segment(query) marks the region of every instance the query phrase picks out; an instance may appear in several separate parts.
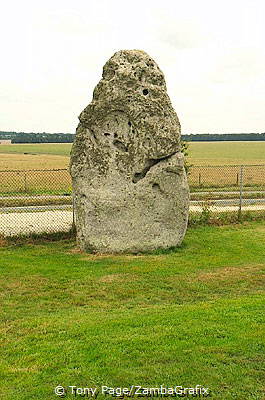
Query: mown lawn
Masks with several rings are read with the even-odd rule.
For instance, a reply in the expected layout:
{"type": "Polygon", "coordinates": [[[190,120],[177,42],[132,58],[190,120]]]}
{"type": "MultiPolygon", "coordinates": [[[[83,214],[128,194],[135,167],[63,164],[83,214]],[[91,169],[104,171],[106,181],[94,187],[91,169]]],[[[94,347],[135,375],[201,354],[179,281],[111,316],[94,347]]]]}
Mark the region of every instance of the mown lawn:
{"type": "MultiPolygon", "coordinates": [[[[1,381],[0,397],[4,399],[55,399],[54,389],[57,385],[100,388],[104,385],[115,387],[126,387],[133,385],[152,387],[160,385],[194,387],[198,384],[211,390],[211,399],[264,399],[265,365],[264,293],[265,283],[265,223],[252,222],[239,225],[220,227],[211,226],[190,228],[181,247],[171,252],[134,256],[96,256],[79,253],[71,241],[36,244],[12,245],[0,248],[1,304],[1,349],[0,366],[1,381]]],[[[82,397],[71,395],[69,388],[65,398],[82,397]]]]}

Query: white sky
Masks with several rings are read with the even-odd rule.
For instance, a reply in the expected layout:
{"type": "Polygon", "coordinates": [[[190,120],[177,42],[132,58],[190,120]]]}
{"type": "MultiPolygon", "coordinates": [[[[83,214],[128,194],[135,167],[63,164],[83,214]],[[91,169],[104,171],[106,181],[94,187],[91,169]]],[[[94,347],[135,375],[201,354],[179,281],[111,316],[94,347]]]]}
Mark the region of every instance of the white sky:
{"type": "Polygon", "coordinates": [[[183,133],[265,132],[265,0],[135,0],[131,1],[119,0],[22,0],[0,0],[0,35],[1,39],[0,86],[0,130],[44,132],[74,132],[78,122],[78,115],[91,100],[93,89],[100,79],[104,63],[117,51],[123,49],[142,49],[153,57],[165,74],[169,94],[180,120],[183,133]]]}

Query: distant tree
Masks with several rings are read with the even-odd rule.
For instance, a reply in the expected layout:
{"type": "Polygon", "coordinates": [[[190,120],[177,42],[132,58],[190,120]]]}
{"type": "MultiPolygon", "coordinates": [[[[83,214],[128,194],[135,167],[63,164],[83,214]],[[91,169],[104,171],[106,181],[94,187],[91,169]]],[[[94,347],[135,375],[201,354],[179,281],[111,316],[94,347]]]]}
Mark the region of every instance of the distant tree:
{"type": "Polygon", "coordinates": [[[74,139],[74,134],[64,133],[56,133],[54,134],[42,132],[43,133],[36,133],[14,132],[8,132],[0,131],[0,139],[11,139],[13,144],[14,143],[72,143],[74,139]]]}
{"type": "MultiPolygon", "coordinates": [[[[73,143],[75,135],[68,133],[45,133],[47,132],[37,133],[13,132],[0,131],[0,139],[11,139],[13,143],[73,143]]],[[[265,133],[252,133],[230,134],[210,134],[196,134],[182,135],[182,140],[185,142],[197,141],[201,142],[218,141],[265,141],[265,133]]]]}
{"type": "Polygon", "coordinates": [[[265,133],[241,133],[239,134],[196,134],[182,135],[183,140],[190,142],[193,141],[207,142],[212,141],[264,141],[265,139],[265,133]]]}

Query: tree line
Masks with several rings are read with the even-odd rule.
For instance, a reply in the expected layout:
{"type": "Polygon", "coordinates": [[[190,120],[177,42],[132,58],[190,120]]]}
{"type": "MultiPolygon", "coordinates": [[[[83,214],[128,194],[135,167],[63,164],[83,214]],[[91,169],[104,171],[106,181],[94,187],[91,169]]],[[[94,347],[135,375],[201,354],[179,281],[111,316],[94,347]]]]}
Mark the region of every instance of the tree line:
{"type": "MultiPolygon", "coordinates": [[[[37,133],[13,132],[0,131],[0,140],[9,139],[13,143],[72,143],[74,139],[75,135],[70,133],[45,133],[47,132],[37,133]]],[[[199,142],[220,141],[265,141],[265,133],[251,133],[229,134],[210,134],[192,134],[182,135],[182,140],[189,142],[195,141],[199,142]]]]}
{"type": "Polygon", "coordinates": [[[74,139],[75,134],[65,133],[36,133],[14,132],[8,132],[0,131],[0,140],[11,140],[12,143],[16,144],[23,143],[72,143],[74,139]]]}
{"type": "Polygon", "coordinates": [[[264,141],[265,139],[265,133],[251,133],[229,134],[210,134],[206,133],[208,134],[194,134],[182,135],[182,139],[185,141],[190,142],[194,141],[199,142],[226,141],[264,141]]]}

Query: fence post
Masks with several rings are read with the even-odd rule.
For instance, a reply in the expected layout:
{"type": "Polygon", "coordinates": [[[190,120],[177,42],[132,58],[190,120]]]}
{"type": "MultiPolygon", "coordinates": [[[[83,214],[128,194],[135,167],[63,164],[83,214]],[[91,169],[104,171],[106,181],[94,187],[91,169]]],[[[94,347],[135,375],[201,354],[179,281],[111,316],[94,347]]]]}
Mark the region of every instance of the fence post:
{"type": "Polygon", "coordinates": [[[72,230],[75,231],[75,205],[73,193],[72,191],[72,214],[73,221],[72,224],[72,230]]]}
{"type": "Polygon", "coordinates": [[[27,176],[25,171],[24,174],[24,191],[27,192],[28,191],[27,188],[27,176]]]}
{"type": "Polygon", "coordinates": [[[241,220],[242,212],[242,208],[243,192],[243,167],[245,166],[241,165],[240,168],[239,179],[240,187],[240,191],[239,206],[238,215],[238,219],[241,220]]]}

